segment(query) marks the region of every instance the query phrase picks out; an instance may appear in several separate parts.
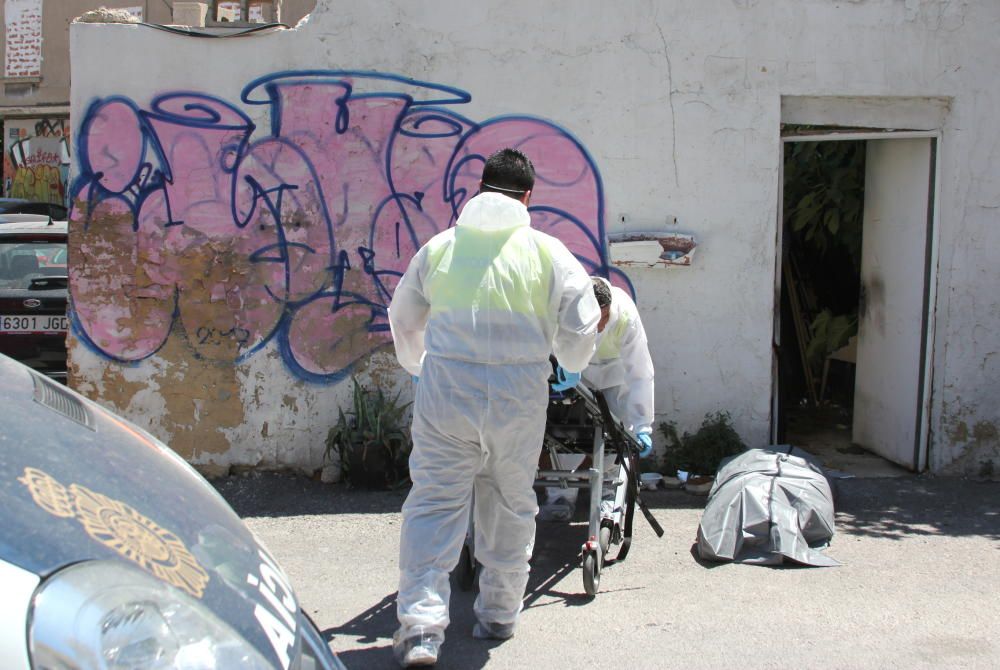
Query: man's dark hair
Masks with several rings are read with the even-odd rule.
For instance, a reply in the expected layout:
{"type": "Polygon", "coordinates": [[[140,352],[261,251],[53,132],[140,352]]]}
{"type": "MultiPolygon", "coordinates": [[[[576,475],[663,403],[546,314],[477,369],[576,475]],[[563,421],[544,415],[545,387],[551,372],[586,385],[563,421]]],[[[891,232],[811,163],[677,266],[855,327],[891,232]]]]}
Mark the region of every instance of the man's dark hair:
{"type": "Polygon", "coordinates": [[[528,191],[532,189],[535,181],[535,172],[531,161],[520,151],[510,148],[504,148],[493,153],[487,160],[483,168],[481,192],[498,192],[519,199],[528,191]]]}
{"type": "Polygon", "coordinates": [[[603,309],[603,308],[612,304],[612,294],[609,286],[603,279],[596,277],[591,277],[595,296],[597,300],[599,307],[603,309]]]}

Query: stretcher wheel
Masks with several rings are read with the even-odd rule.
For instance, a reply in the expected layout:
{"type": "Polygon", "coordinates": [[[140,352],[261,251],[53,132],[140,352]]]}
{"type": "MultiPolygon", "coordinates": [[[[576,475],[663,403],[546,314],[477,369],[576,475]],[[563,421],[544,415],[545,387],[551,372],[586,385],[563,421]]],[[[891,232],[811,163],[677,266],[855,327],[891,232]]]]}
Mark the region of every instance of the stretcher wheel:
{"type": "Polygon", "coordinates": [[[465,544],[462,549],[459,561],[456,567],[455,574],[458,586],[461,591],[466,592],[471,591],[475,584],[476,563],[469,545],[465,544]]]}
{"type": "Polygon", "coordinates": [[[592,596],[596,595],[600,584],[601,558],[596,550],[587,553],[584,557],[582,566],[584,587],[587,595],[592,596]]]}

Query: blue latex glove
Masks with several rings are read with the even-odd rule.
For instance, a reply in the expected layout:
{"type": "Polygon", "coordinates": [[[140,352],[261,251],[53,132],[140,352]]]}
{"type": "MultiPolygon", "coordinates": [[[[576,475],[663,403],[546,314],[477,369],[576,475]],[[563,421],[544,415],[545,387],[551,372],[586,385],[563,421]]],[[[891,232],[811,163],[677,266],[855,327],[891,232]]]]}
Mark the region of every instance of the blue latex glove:
{"type": "Polygon", "coordinates": [[[557,366],[556,373],[556,383],[551,385],[552,390],[557,391],[564,391],[575,387],[579,382],[581,378],[581,373],[568,372],[560,366],[557,366]]]}
{"type": "Polygon", "coordinates": [[[648,457],[652,452],[653,447],[650,433],[643,432],[636,435],[638,441],[643,447],[639,453],[639,457],[642,458],[648,457]]]}

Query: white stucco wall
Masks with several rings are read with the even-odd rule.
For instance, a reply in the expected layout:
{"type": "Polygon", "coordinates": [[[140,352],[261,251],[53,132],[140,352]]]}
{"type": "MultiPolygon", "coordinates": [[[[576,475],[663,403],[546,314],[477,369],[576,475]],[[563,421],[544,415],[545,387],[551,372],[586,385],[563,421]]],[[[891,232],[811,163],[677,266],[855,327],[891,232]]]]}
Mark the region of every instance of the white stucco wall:
{"type": "MultiPolygon", "coordinates": [[[[579,2],[557,6],[520,0],[456,5],[439,1],[348,4],[321,0],[309,20],[293,32],[227,40],[187,39],[134,26],[76,24],[72,29],[74,135],[94,98],[123,95],[145,108],[157,93],[197,90],[240,105],[240,91],[253,79],[283,70],[344,69],[390,73],[465,89],[472,99],[455,111],[476,121],[513,113],[545,117],[573,134],[589,153],[603,180],[605,220],[611,232],[622,214],[634,228],[661,227],[669,215],[677,218],[676,230],[695,234],[700,244],[693,265],[683,268],[629,269],[657,365],[657,414],[692,429],[707,411],[729,410],[743,438],[754,447],[767,444],[771,417],[772,335],[782,96],[909,97],[947,99],[940,149],[940,232],[931,414],[931,468],[975,474],[987,460],[999,465],[1000,381],[998,278],[1000,180],[996,126],[1000,119],[995,70],[1000,51],[995,34],[1000,6],[991,0],[960,2],[905,0],[689,0],[678,2],[579,2]]],[[[273,342],[225,374],[238,385],[243,422],[218,429],[226,439],[210,452],[190,453],[200,463],[287,464],[315,468],[332,409],[345,396],[344,386],[316,384],[292,375],[273,342]]],[[[126,368],[91,348],[74,343],[72,354],[76,384],[168,438],[182,428],[157,392],[158,379],[173,375],[175,391],[183,368],[205,364],[171,345],[126,368]],[[112,393],[111,383],[135,393],[112,393]]],[[[241,106],[262,129],[268,125],[265,109],[241,106]]],[[[374,366],[388,371],[391,358],[374,366]]]]}

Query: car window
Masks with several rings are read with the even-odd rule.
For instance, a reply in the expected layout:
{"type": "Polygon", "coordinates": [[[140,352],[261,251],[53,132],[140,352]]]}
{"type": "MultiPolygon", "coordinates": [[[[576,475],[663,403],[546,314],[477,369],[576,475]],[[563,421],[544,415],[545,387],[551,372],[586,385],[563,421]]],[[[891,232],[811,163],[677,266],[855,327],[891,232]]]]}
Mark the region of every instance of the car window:
{"type": "Polygon", "coordinates": [[[67,259],[68,253],[65,245],[59,245],[48,258],[48,266],[61,267],[65,268],[67,265],[67,259]]]}
{"type": "Polygon", "coordinates": [[[0,212],[6,213],[9,212],[10,208],[22,205],[28,203],[29,201],[21,199],[7,198],[0,198],[0,212]]]}
{"type": "Polygon", "coordinates": [[[66,207],[55,203],[37,202],[24,202],[0,206],[0,211],[7,214],[34,214],[46,216],[59,221],[66,220],[67,214],[68,213],[66,207]]]}
{"type": "Polygon", "coordinates": [[[32,278],[47,276],[64,276],[67,272],[66,260],[67,256],[65,242],[42,241],[0,242],[0,288],[28,288],[32,278]]]}

